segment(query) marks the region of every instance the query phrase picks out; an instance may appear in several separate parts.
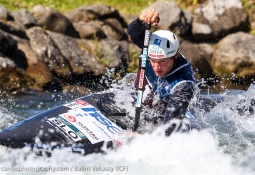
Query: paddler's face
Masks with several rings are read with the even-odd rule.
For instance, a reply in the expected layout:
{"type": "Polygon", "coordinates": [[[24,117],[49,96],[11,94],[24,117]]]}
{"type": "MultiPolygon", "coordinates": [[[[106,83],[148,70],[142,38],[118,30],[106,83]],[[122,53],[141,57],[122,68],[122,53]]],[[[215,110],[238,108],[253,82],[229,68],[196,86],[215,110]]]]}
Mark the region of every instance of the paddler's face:
{"type": "Polygon", "coordinates": [[[178,55],[176,55],[174,56],[169,58],[157,59],[150,58],[150,62],[153,69],[156,75],[156,76],[160,77],[164,77],[166,75],[172,70],[174,64],[175,58],[176,60],[178,55]]]}

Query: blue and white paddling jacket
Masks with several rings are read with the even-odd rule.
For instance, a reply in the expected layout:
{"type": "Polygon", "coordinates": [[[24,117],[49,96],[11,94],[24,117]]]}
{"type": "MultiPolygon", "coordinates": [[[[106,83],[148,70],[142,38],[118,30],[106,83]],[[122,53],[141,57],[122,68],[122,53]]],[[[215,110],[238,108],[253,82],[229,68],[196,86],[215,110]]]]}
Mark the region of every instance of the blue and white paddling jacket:
{"type": "MultiPolygon", "coordinates": [[[[189,61],[180,53],[175,61],[174,65],[172,69],[166,76],[162,77],[157,77],[150,63],[149,57],[147,60],[146,70],[145,77],[145,89],[143,95],[143,104],[152,107],[163,105],[164,110],[160,110],[164,113],[164,121],[166,122],[173,118],[178,118],[183,119],[184,117],[190,101],[194,93],[195,87],[195,82],[194,73],[191,65],[189,61]]],[[[130,37],[134,44],[141,48],[143,47],[145,31],[145,25],[137,17],[128,27],[128,33],[130,37]]],[[[135,87],[138,88],[140,71],[140,63],[135,83],[135,87]]]]}
{"type": "Polygon", "coordinates": [[[149,60],[147,60],[146,72],[145,76],[146,76],[147,83],[149,84],[152,89],[154,94],[159,97],[160,100],[169,101],[170,95],[173,89],[174,88],[175,88],[177,84],[184,83],[191,83],[191,84],[195,83],[194,73],[191,65],[188,61],[183,55],[179,53],[179,55],[177,59],[174,64],[173,69],[166,76],[162,77],[157,77],[151,65],[149,60]]]}

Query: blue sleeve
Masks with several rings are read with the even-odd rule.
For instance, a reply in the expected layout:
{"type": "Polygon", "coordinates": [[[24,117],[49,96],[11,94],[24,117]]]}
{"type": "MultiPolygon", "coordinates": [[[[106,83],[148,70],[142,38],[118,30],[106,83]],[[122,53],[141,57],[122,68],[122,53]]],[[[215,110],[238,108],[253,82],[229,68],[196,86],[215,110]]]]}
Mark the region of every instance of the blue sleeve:
{"type": "Polygon", "coordinates": [[[189,124],[183,123],[182,118],[183,120],[185,118],[185,114],[188,107],[190,101],[193,96],[195,89],[195,84],[192,82],[181,82],[174,87],[174,91],[170,93],[170,99],[168,102],[167,107],[164,118],[164,122],[165,124],[169,122],[172,119],[181,119],[180,124],[178,125],[175,123],[171,124],[169,128],[165,131],[166,136],[168,136],[172,133],[176,131],[180,132],[184,132],[190,129],[190,128],[189,124]]]}
{"type": "Polygon", "coordinates": [[[174,89],[173,92],[171,92],[169,100],[167,106],[164,118],[164,123],[166,123],[172,119],[183,119],[185,118],[185,114],[188,107],[190,101],[193,96],[195,88],[195,84],[193,82],[189,81],[185,81],[176,85],[173,89],[174,89]]]}
{"type": "Polygon", "coordinates": [[[138,19],[140,18],[138,18],[136,19],[128,25],[127,31],[133,43],[138,46],[138,47],[142,49],[143,48],[145,32],[146,26],[143,22],[138,19]]]}

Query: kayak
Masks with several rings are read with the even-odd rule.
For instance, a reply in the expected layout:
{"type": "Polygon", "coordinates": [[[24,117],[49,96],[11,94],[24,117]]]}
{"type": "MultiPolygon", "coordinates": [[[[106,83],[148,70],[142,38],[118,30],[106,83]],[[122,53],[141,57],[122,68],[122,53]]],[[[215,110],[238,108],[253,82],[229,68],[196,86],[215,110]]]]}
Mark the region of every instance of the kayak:
{"type": "MultiPolygon", "coordinates": [[[[133,126],[134,120],[131,116],[129,116],[125,109],[122,109],[116,106],[114,99],[114,93],[108,92],[106,93],[98,93],[83,97],[44,112],[21,121],[5,129],[0,132],[0,144],[6,146],[6,147],[17,148],[29,147],[33,151],[40,155],[44,152],[50,155],[51,151],[57,148],[71,148],[72,152],[80,153],[84,155],[95,152],[101,152],[102,147],[106,142],[107,148],[111,148],[114,144],[121,145],[121,141],[116,137],[122,133],[129,135],[133,126]]],[[[201,105],[201,107],[207,106],[206,107],[208,111],[218,102],[210,97],[210,101],[206,98],[200,98],[200,102],[206,102],[208,105],[201,105]]],[[[186,115],[188,119],[194,120],[196,116],[187,110],[186,115]]],[[[197,103],[198,105],[202,103],[197,103]]]]}
{"type": "Polygon", "coordinates": [[[52,150],[55,148],[72,147],[72,151],[86,154],[94,152],[98,150],[98,152],[105,142],[110,144],[115,134],[127,128],[127,124],[129,123],[125,110],[116,107],[113,100],[114,94],[112,93],[104,93],[102,94],[95,94],[75,100],[42,113],[23,120],[1,131],[0,136],[0,144],[8,147],[15,148],[31,147],[34,150],[52,150]]]}

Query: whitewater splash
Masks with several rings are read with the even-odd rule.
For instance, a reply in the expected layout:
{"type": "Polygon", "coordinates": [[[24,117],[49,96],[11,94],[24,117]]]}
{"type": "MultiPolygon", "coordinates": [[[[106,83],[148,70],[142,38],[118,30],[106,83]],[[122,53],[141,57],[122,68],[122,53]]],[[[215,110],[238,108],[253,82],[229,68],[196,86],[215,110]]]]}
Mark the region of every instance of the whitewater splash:
{"type": "Polygon", "coordinates": [[[12,151],[6,156],[6,150],[1,150],[1,156],[5,154],[5,159],[1,163],[1,174],[34,174],[36,170],[40,174],[63,174],[63,170],[65,174],[110,174],[106,169],[113,168],[112,174],[172,174],[193,175],[215,174],[219,175],[232,174],[236,175],[247,174],[254,174],[254,171],[237,164],[231,156],[223,152],[223,150],[219,148],[219,144],[217,140],[217,136],[210,131],[206,130],[201,131],[193,131],[188,134],[175,134],[170,137],[166,137],[162,134],[162,131],[156,131],[151,134],[137,135],[131,140],[120,147],[116,150],[111,150],[105,149],[106,154],[92,154],[84,157],[70,152],[70,150],[56,150],[52,152],[52,158],[41,157],[37,157],[26,149],[12,151]]]}
{"type": "MultiPolygon", "coordinates": [[[[38,157],[26,148],[17,150],[12,150],[2,146],[0,148],[0,162],[1,174],[64,174],[104,174],[165,174],[200,175],[209,174],[222,175],[229,174],[237,175],[245,174],[247,175],[255,173],[255,151],[254,142],[255,135],[254,116],[251,112],[250,105],[255,94],[255,88],[252,84],[247,91],[232,90],[218,95],[226,99],[219,103],[208,113],[198,108],[195,109],[198,124],[201,130],[194,130],[189,133],[178,133],[174,134],[169,137],[165,137],[164,132],[164,127],[159,127],[151,133],[141,134],[143,135],[136,134],[131,138],[124,140],[121,146],[115,149],[111,150],[104,148],[105,154],[92,154],[85,156],[71,153],[71,149],[53,150],[51,158],[44,156],[38,157]],[[244,112],[241,116],[238,112],[238,108],[242,108],[244,112]]],[[[131,116],[134,115],[134,108],[131,103],[135,100],[131,97],[135,90],[132,88],[134,76],[131,74],[121,81],[115,84],[110,91],[116,94],[115,99],[118,105],[125,108],[131,116]]],[[[15,123],[20,120],[17,115],[13,114],[11,110],[0,108],[0,128],[3,129],[15,123]]],[[[195,103],[197,99],[195,97],[191,103],[195,103]]],[[[61,102],[65,103],[65,100],[61,102]]]]}

